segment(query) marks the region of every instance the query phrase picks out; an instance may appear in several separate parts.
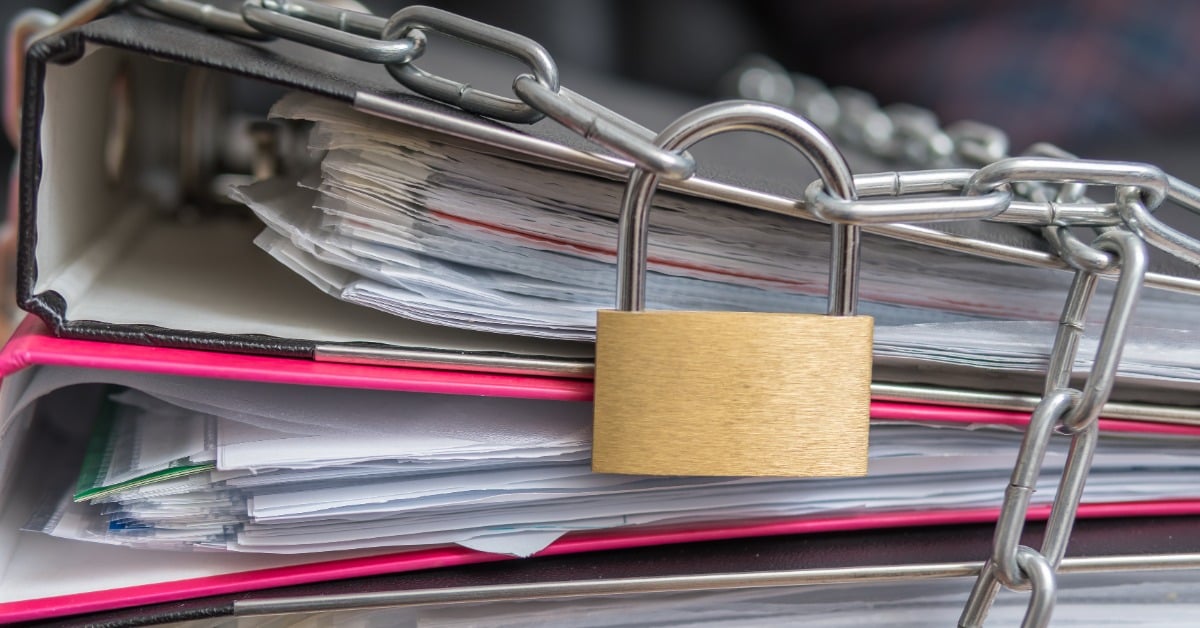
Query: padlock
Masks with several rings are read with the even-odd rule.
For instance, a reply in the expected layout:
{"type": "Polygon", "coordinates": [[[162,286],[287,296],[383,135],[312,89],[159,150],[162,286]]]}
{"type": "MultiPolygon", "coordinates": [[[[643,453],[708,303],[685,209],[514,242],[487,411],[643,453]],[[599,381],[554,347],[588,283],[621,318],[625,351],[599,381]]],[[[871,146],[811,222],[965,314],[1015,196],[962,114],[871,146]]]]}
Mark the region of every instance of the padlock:
{"type": "MultiPolygon", "coordinates": [[[[643,311],[649,210],[659,177],[639,169],[632,172],[622,203],[619,227],[617,309],[597,312],[593,471],[605,473],[688,476],[848,477],[866,475],[872,352],[873,318],[855,315],[858,235],[857,226],[834,225],[830,315],[740,312],[643,311]]],[[[740,101],[703,107],[679,119],[659,136],[658,143],[664,150],[684,150],[702,139],[731,130],[752,130],[779,137],[801,151],[813,164],[830,191],[844,198],[855,199],[854,181],[844,158],[824,133],[796,114],[770,105],[740,101]]]]}

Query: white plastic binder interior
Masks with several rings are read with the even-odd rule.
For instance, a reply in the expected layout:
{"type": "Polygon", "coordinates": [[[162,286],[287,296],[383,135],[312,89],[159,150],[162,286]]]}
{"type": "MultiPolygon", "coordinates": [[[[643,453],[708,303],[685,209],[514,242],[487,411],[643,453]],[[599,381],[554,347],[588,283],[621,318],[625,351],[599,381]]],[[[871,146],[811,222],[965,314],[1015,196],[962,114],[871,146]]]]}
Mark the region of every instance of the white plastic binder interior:
{"type": "MultiPolygon", "coordinates": [[[[92,46],[85,57],[68,65],[50,63],[46,67],[44,112],[41,124],[43,165],[37,215],[37,292],[54,290],[66,300],[66,319],[226,334],[254,334],[319,342],[374,342],[397,346],[566,357],[589,355],[590,348],[572,343],[545,342],[487,334],[475,334],[407,321],[362,307],[346,304],[318,291],[252,244],[262,226],[255,221],[203,220],[186,224],[128,200],[104,169],[106,145],[113,140],[106,130],[114,103],[103,99],[118,72],[149,83],[179,69],[166,63],[108,48],[92,46]]],[[[153,101],[178,97],[169,90],[156,90],[134,99],[134,115],[139,125],[162,124],[167,130],[180,121],[158,113],[176,111],[176,103],[153,101]]],[[[134,145],[128,158],[134,160],[141,147],[134,145]]],[[[156,176],[151,167],[141,176],[156,176]]]]}
{"type": "MultiPolygon", "coordinates": [[[[380,551],[338,552],[293,556],[191,552],[181,556],[179,552],[150,550],[132,551],[125,547],[58,538],[43,534],[21,531],[47,494],[47,483],[53,476],[45,465],[48,460],[60,461],[66,454],[64,432],[88,430],[90,422],[72,412],[43,413],[34,421],[35,405],[30,405],[14,415],[7,424],[0,423],[0,555],[0,603],[139,586],[375,554],[380,551]]],[[[0,411],[9,418],[36,369],[27,369],[6,377],[0,391],[0,411]]]]}

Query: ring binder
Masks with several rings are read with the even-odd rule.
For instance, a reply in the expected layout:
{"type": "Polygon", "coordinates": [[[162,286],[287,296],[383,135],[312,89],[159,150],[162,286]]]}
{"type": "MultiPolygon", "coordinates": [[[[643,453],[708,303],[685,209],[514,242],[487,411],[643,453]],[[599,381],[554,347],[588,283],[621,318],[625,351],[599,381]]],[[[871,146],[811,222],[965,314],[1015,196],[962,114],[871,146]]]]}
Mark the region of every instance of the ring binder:
{"type": "MultiPolygon", "coordinates": [[[[367,351],[380,360],[398,351],[406,363],[427,351],[443,360],[469,365],[475,355],[501,355],[518,363],[529,356],[585,370],[591,351],[587,346],[523,342],[439,331],[333,303],[295,280],[274,269],[249,246],[249,234],[230,235],[237,224],[206,220],[184,232],[148,212],[126,211],[140,204],[124,197],[123,189],[84,189],[79,182],[92,179],[90,163],[102,163],[78,151],[74,166],[59,151],[38,151],[42,128],[62,127],[61,115],[84,117],[66,110],[71,104],[101,101],[107,85],[78,86],[80,93],[48,100],[29,99],[26,118],[44,120],[27,128],[23,230],[19,290],[24,307],[39,314],[60,333],[82,337],[311,357],[316,353],[341,359],[367,351]],[[144,293],[183,285],[195,286],[191,292],[172,290],[177,303],[156,297],[151,308],[144,293]],[[44,196],[38,190],[55,188],[63,177],[76,180],[74,196],[44,196]],[[94,262],[74,255],[84,237],[99,245],[94,262]],[[103,236],[108,214],[124,216],[126,228],[103,236]],[[221,250],[228,262],[212,265],[210,250],[221,250]],[[149,269],[158,269],[144,280],[169,285],[132,284],[149,269]],[[128,252],[108,267],[101,266],[115,250],[128,252]],[[134,247],[121,240],[140,230],[145,230],[134,247]],[[74,224],[70,232],[53,225],[74,224]],[[90,295],[81,301],[80,289],[90,295]]],[[[224,67],[300,89],[312,89],[370,111],[404,118],[410,125],[449,134],[482,150],[618,177],[627,167],[604,157],[578,151],[583,143],[539,126],[528,135],[454,113],[427,101],[403,95],[369,68],[341,63],[326,53],[284,56],[258,47],[133,15],[117,14],[90,23],[70,39],[46,38],[32,51],[30,90],[60,85],[78,75],[77,64],[115,64],[118,57],[133,60],[135,108],[147,98],[136,86],[178,80],[179,66],[155,62],[136,51],[120,52],[133,42],[160,57],[193,65],[224,67]],[[52,50],[79,52],[81,45],[97,51],[72,65],[49,61],[52,50]],[[334,78],[321,68],[331,65],[346,69],[334,78]],[[205,55],[184,55],[188,51],[203,50],[205,55]]],[[[693,178],[677,185],[666,181],[663,187],[795,214],[800,211],[793,200],[693,178]]],[[[155,133],[155,140],[133,138],[130,168],[143,161],[169,164],[178,159],[169,145],[172,133],[155,133]]],[[[965,244],[969,240],[913,225],[863,227],[867,231],[921,233],[920,238],[965,244]]],[[[74,137],[88,138],[97,151],[103,143],[100,124],[70,131],[74,137]]],[[[1019,255],[1026,259],[1058,260],[1048,253],[1026,249],[1019,255]]],[[[992,241],[986,245],[1008,257],[1019,249],[992,241]]],[[[170,100],[149,102],[165,115],[178,105],[170,100]]],[[[1026,246],[1037,240],[1016,227],[1005,235],[1022,238],[1026,246]]]]}
{"type": "MultiPolygon", "coordinates": [[[[26,617],[12,613],[40,613],[44,617],[67,612],[87,612],[194,596],[326,580],[335,576],[365,576],[439,565],[494,561],[496,556],[459,548],[411,552],[386,551],[365,557],[300,556],[301,565],[241,575],[215,567],[213,553],[200,553],[203,561],[153,553],[144,559],[119,553],[139,551],[101,546],[88,549],[68,540],[24,538],[2,576],[0,590],[21,601],[0,604],[0,618],[26,617]],[[114,572],[108,580],[97,580],[85,571],[73,572],[77,577],[41,581],[28,570],[54,568],[61,559],[82,560],[85,549],[93,559],[128,565],[159,561],[152,570],[114,572]],[[70,599],[58,597],[24,599],[26,586],[15,582],[71,594],[70,599]],[[48,550],[59,540],[69,551],[60,554],[48,550]],[[17,558],[37,556],[32,562],[17,558]]],[[[305,362],[292,359],[98,343],[50,336],[38,320],[30,318],[0,358],[5,369],[23,369],[5,374],[6,397],[39,365],[96,369],[96,373],[146,372],[194,377],[261,381],[314,386],[354,387],[476,396],[482,395],[582,401],[589,398],[590,384],[582,380],[486,375],[475,373],[305,362]]],[[[694,541],[904,526],[926,526],[995,521],[995,508],[968,508],[806,518],[712,526],[646,528],[568,536],[544,551],[545,556],[694,541]]],[[[1029,414],[875,402],[872,415],[904,421],[958,420],[965,424],[998,423],[1018,428],[1027,422],[1029,414]]],[[[1185,499],[1172,501],[1086,504],[1081,509],[1081,518],[1124,516],[1161,517],[1200,512],[1200,501],[1185,499]]],[[[1104,432],[1131,432],[1170,438],[1195,437],[1195,427],[1105,419],[1104,432]]],[[[6,449],[22,445],[21,428],[7,428],[0,442],[6,449]]],[[[0,557],[4,551],[16,530],[0,526],[0,557]]],[[[24,503],[12,498],[13,477],[9,474],[4,491],[6,505],[24,503]]],[[[965,560],[980,554],[981,542],[976,544],[952,560],[965,560]]],[[[1049,509],[1036,503],[1030,510],[1030,517],[1044,519],[1049,509]]],[[[22,519],[16,509],[7,511],[3,520],[22,519]]],[[[1110,547],[1101,543],[1091,553],[1102,553],[1110,547]]],[[[1173,535],[1178,543],[1190,537],[1173,535]]],[[[14,460],[6,452],[0,460],[14,460]]],[[[1142,552],[1162,551],[1147,547],[1142,552]]]]}

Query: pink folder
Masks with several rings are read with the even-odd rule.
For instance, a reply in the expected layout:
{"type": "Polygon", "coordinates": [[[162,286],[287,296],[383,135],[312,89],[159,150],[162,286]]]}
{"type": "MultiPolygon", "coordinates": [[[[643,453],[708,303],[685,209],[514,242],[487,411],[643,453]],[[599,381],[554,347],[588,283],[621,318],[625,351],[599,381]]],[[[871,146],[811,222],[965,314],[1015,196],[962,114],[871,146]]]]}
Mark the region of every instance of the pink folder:
{"type": "MultiPolygon", "coordinates": [[[[39,319],[28,317],[0,354],[0,377],[41,364],[295,384],[453,394],[582,401],[592,398],[590,380],[314,362],[306,360],[103,343],[51,337],[39,319]]],[[[269,567],[218,567],[204,573],[115,586],[104,578],[91,578],[71,593],[0,601],[0,622],[26,621],[283,586],[494,561],[518,559],[452,546],[409,550],[292,557],[269,567]]],[[[668,527],[635,527],[566,535],[537,555],[547,556],[666,544],[792,534],[990,522],[998,516],[994,507],[916,512],[856,513],[782,520],[668,527]]],[[[1029,420],[1025,412],[878,401],[872,403],[872,416],[879,420],[909,420],[1020,425],[1029,420]]],[[[1085,518],[1200,514],[1200,500],[1084,504],[1078,514],[1085,518]]],[[[1200,427],[1103,419],[1102,430],[1200,436],[1200,427]]],[[[129,550],[121,548],[80,548],[88,543],[65,541],[81,551],[95,551],[98,557],[129,550]]],[[[1033,506],[1030,518],[1045,519],[1049,506],[1033,506]]],[[[39,565],[46,572],[31,577],[62,578],[63,572],[39,565]]],[[[0,560],[8,554],[0,547],[0,560]]],[[[100,565],[80,565],[93,570],[100,565]]]]}

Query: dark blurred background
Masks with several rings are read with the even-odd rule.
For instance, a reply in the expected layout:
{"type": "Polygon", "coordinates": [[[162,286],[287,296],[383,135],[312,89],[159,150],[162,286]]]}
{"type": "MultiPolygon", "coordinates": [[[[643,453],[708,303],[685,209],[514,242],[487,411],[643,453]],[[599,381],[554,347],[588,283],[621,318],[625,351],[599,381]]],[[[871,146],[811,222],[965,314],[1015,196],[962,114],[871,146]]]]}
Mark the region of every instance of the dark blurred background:
{"type": "Polygon", "coordinates": [[[908,102],[934,109],[943,120],[976,119],[1007,129],[1016,148],[1037,140],[1060,142],[1080,150],[1138,134],[1165,135],[1196,127],[1200,100],[1200,50],[1200,3],[1178,0],[1128,1],[1100,0],[987,0],[968,2],[949,0],[726,1],[720,0],[478,2],[459,0],[440,5],[535,37],[565,63],[579,64],[713,97],[717,79],[747,52],[764,52],[792,70],[810,74],[831,85],[846,85],[873,92],[882,103],[908,102]]]}

